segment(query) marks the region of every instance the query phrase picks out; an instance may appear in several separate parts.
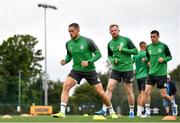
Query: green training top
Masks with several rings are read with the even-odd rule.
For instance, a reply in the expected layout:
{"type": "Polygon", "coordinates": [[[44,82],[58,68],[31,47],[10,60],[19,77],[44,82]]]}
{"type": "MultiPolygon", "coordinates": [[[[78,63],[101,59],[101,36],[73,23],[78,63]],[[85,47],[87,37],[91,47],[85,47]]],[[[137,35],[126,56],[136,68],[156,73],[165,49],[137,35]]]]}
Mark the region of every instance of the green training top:
{"type": "Polygon", "coordinates": [[[146,55],[148,59],[150,62],[149,74],[155,76],[163,76],[167,75],[167,62],[171,60],[172,58],[170,51],[167,45],[159,41],[155,44],[151,43],[151,44],[147,46],[147,50],[146,55]],[[158,62],[158,58],[161,57],[164,59],[164,62],[160,63],[158,62]]]}
{"type": "Polygon", "coordinates": [[[134,64],[135,62],[136,70],[136,79],[138,79],[142,78],[147,77],[148,73],[148,67],[147,62],[142,62],[142,59],[145,58],[146,58],[146,51],[142,50],[141,49],[138,53],[138,55],[134,55],[133,58],[134,64]]]}
{"type": "Polygon", "coordinates": [[[112,69],[114,70],[121,71],[132,71],[133,69],[133,61],[131,57],[131,55],[135,55],[139,53],[138,52],[136,48],[130,39],[126,37],[120,36],[116,37],[118,38],[113,38],[108,44],[108,58],[110,61],[112,65],[112,69]],[[120,49],[122,50],[119,50],[120,49]]]}
{"type": "Polygon", "coordinates": [[[95,70],[95,67],[94,62],[98,60],[101,56],[101,54],[96,44],[90,39],[82,36],[78,36],[76,39],[72,39],[67,42],[66,44],[67,54],[65,59],[66,63],[67,63],[71,61],[72,58],[73,60],[73,64],[72,69],[75,70],[85,72],[87,72],[95,70]],[[88,61],[89,63],[89,65],[87,67],[83,67],[81,64],[82,61],[88,61]]]}

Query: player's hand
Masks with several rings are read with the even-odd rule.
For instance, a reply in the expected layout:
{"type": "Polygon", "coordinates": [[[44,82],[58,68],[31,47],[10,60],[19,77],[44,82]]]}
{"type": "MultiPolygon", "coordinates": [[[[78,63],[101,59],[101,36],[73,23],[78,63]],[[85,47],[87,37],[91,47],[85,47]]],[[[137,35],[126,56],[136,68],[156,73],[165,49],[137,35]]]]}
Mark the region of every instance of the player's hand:
{"type": "Polygon", "coordinates": [[[118,47],[119,52],[123,51],[122,50],[122,46],[121,45],[119,46],[118,47]]]}
{"type": "Polygon", "coordinates": [[[146,62],[147,60],[147,58],[142,58],[142,62],[146,62]]]}
{"type": "Polygon", "coordinates": [[[65,65],[66,63],[66,62],[63,58],[60,62],[61,65],[65,65]]]}
{"type": "Polygon", "coordinates": [[[114,60],[115,65],[116,64],[118,64],[118,59],[116,57],[114,60]]]}
{"type": "Polygon", "coordinates": [[[160,58],[159,56],[158,61],[160,63],[164,62],[164,60],[161,56],[160,58]]]}
{"type": "Polygon", "coordinates": [[[87,67],[89,65],[88,61],[82,61],[81,64],[83,67],[87,67]]]}
{"type": "Polygon", "coordinates": [[[150,61],[146,64],[149,66],[150,66],[150,61]]]}

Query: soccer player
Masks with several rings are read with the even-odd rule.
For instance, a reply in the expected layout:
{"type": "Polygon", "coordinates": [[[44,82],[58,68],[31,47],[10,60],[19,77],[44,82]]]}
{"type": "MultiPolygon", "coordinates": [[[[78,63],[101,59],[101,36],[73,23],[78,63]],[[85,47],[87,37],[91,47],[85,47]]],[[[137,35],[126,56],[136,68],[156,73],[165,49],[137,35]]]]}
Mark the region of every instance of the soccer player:
{"type": "Polygon", "coordinates": [[[98,75],[95,70],[95,67],[94,62],[98,60],[101,56],[101,54],[97,46],[91,39],[84,37],[79,34],[80,30],[79,25],[76,23],[71,23],[68,28],[71,39],[66,44],[67,54],[65,60],[62,60],[60,61],[61,65],[64,65],[71,61],[71,59],[73,60],[73,64],[71,72],[69,74],[65,80],[61,96],[60,112],[53,115],[53,117],[60,118],[65,118],[65,114],[66,106],[68,101],[69,95],[69,90],[74,86],[77,84],[80,84],[81,79],[84,78],[88,81],[88,83],[94,87],[96,92],[101,98],[103,102],[108,108],[110,112],[112,118],[118,118],[116,114],[115,113],[109,98],[105,93],[103,89],[102,85],[98,80],[98,75]]]}
{"type": "MultiPolygon", "coordinates": [[[[124,83],[124,87],[126,91],[128,100],[129,107],[130,109],[129,114],[129,118],[134,118],[134,96],[132,83],[133,73],[133,61],[131,57],[131,55],[135,55],[139,53],[138,52],[136,48],[130,39],[126,37],[118,35],[120,31],[118,25],[114,24],[111,24],[109,28],[112,39],[108,44],[108,58],[112,65],[112,70],[108,83],[106,91],[106,92],[109,96],[111,100],[112,96],[112,92],[116,86],[117,83],[123,81],[124,83]]],[[[102,108],[100,111],[94,112],[97,114],[101,114],[101,115],[106,113],[107,108],[104,104],[102,108]]]]}
{"type": "Polygon", "coordinates": [[[169,101],[171,104],[173,116],[176,116],[177,114],[177,106],[172,98],[167,93],[166,89],[167,73],[167,62],[171,60],[172,58],[170,51],[167,45],[159,41],[159,33],[157,30],[153,30],[150,34],[152,43],[151,44],[147,46],[146,57],[147,55],[147,61],[151,62],[150,63],[148,77],[146,86],[145,90],[145,94],[141,99],[139,109],[140,109],[138,112],[141,117],[142,113],[141,115],[141,109],[142,109],[144,104],[147,97],[149,97],[155,84],[157,84],[157,88],[160,89],[161,97],[169,101]]]}
{"type": "MultiPolygon", "coordinates": [[[[173,82],[172,81],[170,75],[167,75],[167,83],[166,87],[167,93],[170,97],[171,96],[175,103],[175,96],[177,89],[176,88],[176,84],[173,82]]],[[[163,107],[165,108],[166,114],[167,115],[172,115],[170,111],[170,106],[171,106],[169,102],[170,101],[168,101],[165,99],[163,99],[163,107]]]]}
{"type": "MultiPolygon", "coordinates": [[[[146,42],[142,41],[139,43],[140,51],[139,50],[138,55],[134,55],[133,58],[134,64],[135,62],[136,70],[136,78],[139,91],[139,94],[137,100],[137,111],[139,110],[140,110],[139,107],[139,103],[142,96],[144,95],[145,91],[145,86],[147,78],[148,72],[148,65],[146,61],[146,42]]],[[[145,112],[146,110],[145,114],[149,116],[150,116],[150,97],[149,97],[146,102],[145,105],[145,112]]],[[[139,116],[138,111],[137,113],[138,118],[139,116]]]]}

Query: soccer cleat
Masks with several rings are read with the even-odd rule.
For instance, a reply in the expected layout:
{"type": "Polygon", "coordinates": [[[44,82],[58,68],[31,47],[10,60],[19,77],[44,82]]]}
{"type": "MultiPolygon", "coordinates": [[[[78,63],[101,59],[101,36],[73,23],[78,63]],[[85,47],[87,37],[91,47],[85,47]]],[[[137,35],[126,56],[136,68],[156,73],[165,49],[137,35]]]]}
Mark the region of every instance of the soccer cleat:
{"type": "Polygon", "coordinates": [[[149,118],[151,117],[150,113],[145,113],[145,115],[148,119],[149,118]]]}
{"type": "Polygon", "coordinates": [[[105,116],[106,114],[106,112],[102,109],[94,113],[97,115],[101,115],[105,116]]]}
{"type": "Polygon", "coordinates": [[[172,106],[172,114],[173,116],[177,116],[178,112],[178,108],[177,104],[176,104],[172,106]]]}
{"type": "Polygon", "coordinates": [[[117,119],[119,117],[115,114],[117,113],[111,113],[110,116],[112,119],[117,119]]]}
{"type": "Polygon", "coordinates": [[[135,116],[134,117],[134,112],[129,112],[129,118],[134,118],[135,116]]]}
{"type": "Polygon", "coordinates": [[[61,112],[51,115],[55,118],[65,118],[65,114],[62,112],[61,112]]]}

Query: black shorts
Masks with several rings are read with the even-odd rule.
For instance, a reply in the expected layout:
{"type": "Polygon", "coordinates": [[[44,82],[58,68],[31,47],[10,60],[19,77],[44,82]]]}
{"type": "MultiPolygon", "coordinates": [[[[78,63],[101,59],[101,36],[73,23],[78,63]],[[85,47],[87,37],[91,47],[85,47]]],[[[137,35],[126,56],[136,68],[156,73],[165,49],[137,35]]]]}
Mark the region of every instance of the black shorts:
{"type": "Polygon", "coordinates": [[[142,77],[144,78],[137,79],[138,90],[141,91],[141,90],[145,90],[145,86],[147,78],[148,77],[142,77]]]}
{"type": "Polygon", "coordinates": [[[68,75],[70,77],[76,80],[78,85],[79,83],[80,85],[80,82],[82,79],[83,78],[87,80],[90,85],[94,85],[100,83],[100,81],[98,81],[98,75],[96,71],[94,70],[95,71],[85,72],[80,71],[72,70],[71,71],[68,75]]]}
{"type": "Polygon", "coordinates": [[[121,82],[121,80],[126,83],[129,84],[127,83],[132,83],[133,73],[133,71],[125,71],[121,72],[123,71],[112,70],[110,77],[110,79],[113,79],[119,81],[117,82],[121,82]]]}
{"type": "Polygon", "coordinates": [[[149,85],[153,85],[154,86],[157,82],[157,88],[161,89],[166,88],[167,76],[168,75],[162,76],[155,76],[149,75],[147,81],[148,86],[149,85]]]}

